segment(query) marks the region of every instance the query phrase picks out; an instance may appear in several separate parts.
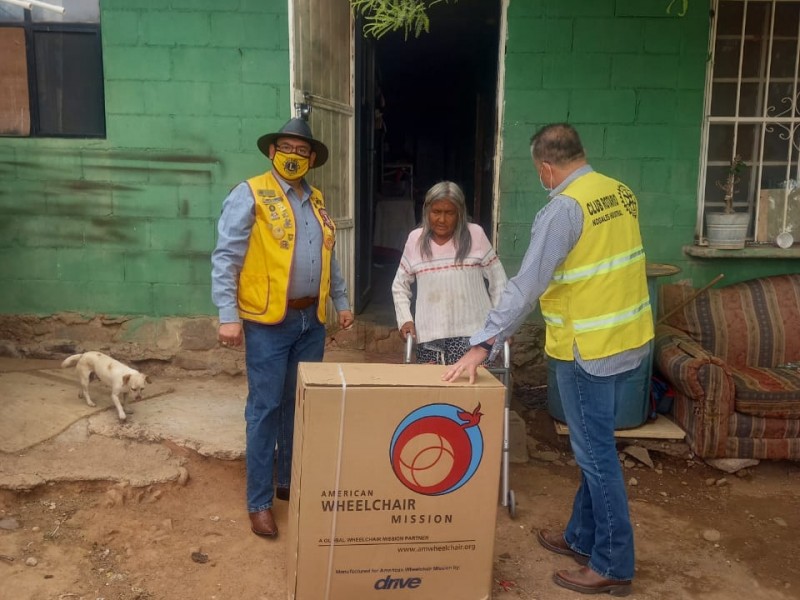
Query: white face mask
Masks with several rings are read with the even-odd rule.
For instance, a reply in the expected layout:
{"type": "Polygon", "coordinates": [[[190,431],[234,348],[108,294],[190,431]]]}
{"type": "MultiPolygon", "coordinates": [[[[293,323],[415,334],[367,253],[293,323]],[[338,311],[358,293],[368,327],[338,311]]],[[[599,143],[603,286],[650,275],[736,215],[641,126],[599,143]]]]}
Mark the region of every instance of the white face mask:
{"type": "MultiPolygon", "coordinates": [[[[548,187],[543,181],[541,172],[539,172],[539,178],[540,184],[544,190],[548,192],[548,193],[552,191],[553,187],[548,187]]],[[[552,181],[552,169],[551,171],[551,183],[552,181]]]]}

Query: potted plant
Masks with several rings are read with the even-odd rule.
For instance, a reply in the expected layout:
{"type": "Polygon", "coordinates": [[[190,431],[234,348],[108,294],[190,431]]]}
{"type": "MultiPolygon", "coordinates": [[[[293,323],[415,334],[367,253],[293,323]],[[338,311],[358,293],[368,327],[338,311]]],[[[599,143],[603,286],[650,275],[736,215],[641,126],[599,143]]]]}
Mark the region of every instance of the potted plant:
{"type": "Polygon", "coordinates": [[[725,180],[717,180],[716,184],[724,193],[725,208],[723,212],[706,213],[706,231],[709,248],[726,249],[739,249],[744,248],[750,217],[748,212],[740,213],[735,212],[733,205],[734,196],[737,191],[737,185],[740,181],[742,170],[747,166],[737,153],[731,160],[725,180]]]}

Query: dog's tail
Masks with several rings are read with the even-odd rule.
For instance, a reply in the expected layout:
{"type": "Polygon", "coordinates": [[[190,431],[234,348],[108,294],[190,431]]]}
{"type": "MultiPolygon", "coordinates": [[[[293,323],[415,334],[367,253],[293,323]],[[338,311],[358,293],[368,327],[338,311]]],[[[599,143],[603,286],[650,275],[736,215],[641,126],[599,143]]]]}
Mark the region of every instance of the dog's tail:
{"type": "Polygon", "coordinates": [[[77,364],[79,360],[83,354],[76,354],[69,357],[64,360],[61,365],[61,368],[71,367],[77,364]]]}

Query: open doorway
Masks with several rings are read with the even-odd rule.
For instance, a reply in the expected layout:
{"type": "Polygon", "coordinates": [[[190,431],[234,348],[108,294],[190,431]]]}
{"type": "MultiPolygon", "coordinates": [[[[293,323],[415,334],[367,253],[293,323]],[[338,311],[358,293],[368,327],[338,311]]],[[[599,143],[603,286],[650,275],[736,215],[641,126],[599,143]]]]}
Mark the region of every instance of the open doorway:
{"type": "Polygon", "coordinates": [[[390,34],[377,41],[356,40],[356,137],[359,148],[356,153],[357,217],[356,310],[385,325],[394,324],[394,312],[390,288],[408,232],[419,223],[425,193],[436,181],[453,180],[464,189],[471,220],[481,225],[492,239],[494,160],[496,136],[498,57],[502,0],[460,0],[455,3],[439,3],[430,9],[431,32],[405,41],[401,33],[390,34]]]}

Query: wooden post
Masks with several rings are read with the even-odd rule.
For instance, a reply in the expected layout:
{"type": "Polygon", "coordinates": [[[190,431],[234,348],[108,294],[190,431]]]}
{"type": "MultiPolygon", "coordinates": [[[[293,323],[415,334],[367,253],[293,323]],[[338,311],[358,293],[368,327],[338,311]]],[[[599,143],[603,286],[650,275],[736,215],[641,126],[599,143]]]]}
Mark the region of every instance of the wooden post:
{"type": "Polygon", "coordinates": [[[700,295],[705,292],[722,279],[724,278],[724,274],[720,274],[713,279],[713,280],[703,287],[695,292],[677,306],[661,317],[656,323],[656,326],[664,322],[668,318],[683,308],[700,295]]]}

